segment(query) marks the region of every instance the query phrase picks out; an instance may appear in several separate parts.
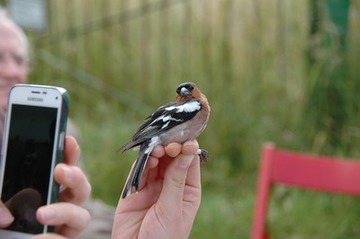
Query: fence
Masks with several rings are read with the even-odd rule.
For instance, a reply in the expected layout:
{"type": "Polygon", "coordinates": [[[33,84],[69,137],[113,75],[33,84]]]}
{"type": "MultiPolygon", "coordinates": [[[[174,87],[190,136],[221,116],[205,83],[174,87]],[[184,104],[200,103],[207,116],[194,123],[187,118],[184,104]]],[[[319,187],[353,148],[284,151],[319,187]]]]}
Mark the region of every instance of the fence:
{"type": "MultiPolygon", "coordinates": [[[[112,89],[121,89],[127,80],[136,81],[140,89],[148,89],[156,81],[164,83],[164,89],[183,79],[196,79],[209,82],[224,78],[231,82],[241,77],[263,79],[267,67],[262,59],[270,55],[270,64],[274,64],[278,76],[289,81],[293,76],[287,77],[289,70],[301,70],[302,60],[294,58],[308,48],[307,34],[310,21],[306,1],[294,1],[288,2],[279,0],[266,3],[259,1],[225,0],[220,1],[208,0],[193,1],[187,0],[131,0],[115,1],[111,0],[67,1],[49,0],[49,30],[43,35],[32,34],[32,40],[38,60],[50,66],[46,78],[58,78],[58,72],[66,72],[76,80],[105,93],[112,89]],[[250,73],[247,62],[257,65],[259,70],[251,68],[250,73]],[[301,41],[294,39],[300,37],[301,41]],[[294,27],[297,31],[294,35],[294,27]]],[[[110,95],[119,95],[116,91],[110,95]]],[[[303,76],[295,75],[296,79],[303,76]]]]}
{"type": "MultiPolygon", "coordinates": [[[[36,35],[32,37],[36,50],[58,50],[54,55],[58,56],[66,61],[69,56],[71,64],[87,71],[91,63],[88,55],[81,55],[83,48],[100,58],[113,60],[121,62],[125,67],[119,67],[129,69],[120,56],[140,58],[129,62],[139,64],[143,76],[151,76],[155,57],[162,59],[159,64],[164,66],[159,74],[160,78],[164,79],[168,77],[167,71],[175,72],[183,78],[189,77],[194,74],[193,63],[199,61],[203,63],[203,72],[211,72],[213,58],[218,57],[223,63],[223,72],[225,78],[234,78],[234,73],[241,64],[234,64],[240,61],[242,55],[246,55],[245,59],[255,55],[262,55],[271,48],[279,52],[284,61],[288,61],[285,56],[290,53],[293,30],[291,28],[297,27],[301,37],[306,38],[310,21],[308,5],[303,1],[294,1],[290,2],[275,0],[270,3],[259,1],[235,0],[202,0],[198,1],[182,0],[125,0],[119,1],[107,0],[103,1],[95,0],[88,1],[80,0],[67,2],[56,0],[48,1],[49,17],[49,28],[47,33],[40,36],[36,35]],[[177,54],[178,66],[173,69],[171,63],[173,53],[177,54]],[[256,48],[260,48],[260,52],[256,52],[256,48]]],[[[93,74],[98,75],[118,76],[115,69],[108,68],[106,62],[90,68],[93,74]]],[[[308,41],[304,39],[302,50],[307,47],[308,41]]],[[[206,77],[211,78],[213,74],[208,73],[206,77]]]]}
{"type": "MultiPolygon", "coordinates": [[[[254,102],[264,102],[255,115],[262,111],[266,114],[276,114],[281,107],[300,110],[308,94],[318,95],[313,82],[322,82],[323,87],[333,87],[331,77],[345,57],[349,71],[347,76],[341,75],[340,78],[350,78],[346,83],[348,89],[346,99],[342,98],[344,94],[335,90],[332,94],[337,101],[345,101],[337,107],[342,108],[347,98],[354,96],[350,101],[357,102],[356,81],[358,77],[357,65],[360,57],[359,2],[353,1],[341,11],[336,7],[328,7],[337,1],[311,1],[311,3],[324,3],[309,5],[309,1],[214,0],[78,0],[74,1],[52,0],[48,3],[48,30],[41,34],[28,32],[34,49],[36,63],[30,77],[31,81],[40,83],[59,84],[69,89],[74,103],[72,109],[87,114],[103,107],[98,102],[109,104],[117,109],[126,110],[130,108],[143,116],[147,115],[154,107],[173,97],[173,89],[179,83],[185,81],[195,81],[206,90],[210,98],[215,99],[220,92],[225,92],[220,99],[212,102],[213,109],[220,115],[222,111],[234,113],[232,119],[215,119],[216,124],[233,125],[243,116],[241,112],[254,111],[252,107],[254,102]],[[340,27],[336,27],[336,19],[340,19],[340,27]],[[286,101],[282,100],[281,96],[286,96],[286,101]],[[279,102],[285,103],[280,107],[279,102]]],[[[325,118],[340,118],[324,111],[325,118]]],[[[324,99],[318,107],[329,101],[324,94],[324,99]]],[[[289,112],[283,112],[285,117],[289,112]]],[[[317,114],[314,119],[319,119],[317,114]]],[[[294,117],[300,114],[294,113],[294,117]]]]}

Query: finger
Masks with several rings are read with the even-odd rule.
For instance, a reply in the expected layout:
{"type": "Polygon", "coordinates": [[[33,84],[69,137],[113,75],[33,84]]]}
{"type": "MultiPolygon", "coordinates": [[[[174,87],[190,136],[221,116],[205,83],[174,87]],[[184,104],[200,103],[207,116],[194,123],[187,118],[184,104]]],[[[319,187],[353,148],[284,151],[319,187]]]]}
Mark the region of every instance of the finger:
{"type": "Polygon", "coordinates": [[[197,140],[191,140],[193,141],[188,141],[184,143],[181,149],[181,153],[186,154],[195,154],[199,148],[199,144],[198,144],[197,140]]]}
{"type": "Polygon", "coordinates": [[[158,174],[158,178],[164,179],[165,172],[168,167],[177,155],[181,152],[182,146],[181,144],[177,143],[170,143],[164,147],[165,153],[159,160],[158,174]]]}
{"type": "Polygon", "coordinates": [[[151,155],[152,156],[158,158],[163,157],[165,154],[165,150],[163,146],[162,145],[158,145],[152,150],[151,155]]]}
{"type": "Polygon", "coordinates": [[[169,155],[165,154],[164,156],[159,159],[159,161],[157,173],[157,178],[159,179],[163,179],[165,175],[165,173],[168,167],[175,159],[174,157],[170,157],[169,155]]]}
{"type": "Polygon", "coordinates": [[[0,228],[4,228],[8,226],[13,222],[14,218],[11,214],[7,207],[4,205],[2,201],[0,201],[0,228]]]}
{"type": "Polygon", "coordinates": [[[185,185],[197,188],[201,188],[201,182],[200,161],[200,157],[197,155],[195,155],[195,157],[190,166],[188,170],[186,179],[185,184],[185,185]]]}
{"type": "Polygon", "coordinates": [[[146,180],[147,183],[150,183],[156,181],[158,178],[159,180],[159,158],[158,160],[158,164],[155,166],[157,167],[149,168],[148,174],[146,180]]]}
{"type": "MultiPolygon", "coordinates": [[[[192,162],[190,167],[189,167],[185,181],[185,184],[183,200],[183,201],[187,203],[182,205],[184,205],[184,207],[191,208],[190,212],[194,210],[198,210],[201,200],[201,177],[200,164],[200,160],[198,155],[196,155],[192,162]]],[[[193,216],[195,216],[195,215],[191,213],[187,215],[192,219],[190,220],[194,220],[193,216]]],[[[185,212],[189,212],[189,210],[184,209],[185,212]]]]}
{"type": "MultiPolygon", "coordinates": [[[[185,184],[193,187],[200,188],[201,186],[200,167],[200,159],[198,155],[194,158],[194,159],[189,168],[188,171],[185,184]]],[[[188,144],[184,144],[182,151],[183,154],[190,154],[198,149],[199,149],[199,145],[197,141],[195,140],[191,142],[193,143],[188,144]]]]}
{"type": "Polygon", "coordinates": [[[178,143],[171,143],[166,146],[165,147],[165,152],[168,156],[172,157],[176,157],[181,151],[182,149],[182,145],[178,143]]]}
{"type": "Polygon", "coordinates": [[[45,225],[57,226],[55,232],[68,238],[77,238],[84,229],[88,224],[90,220],[90,215],[88,211],[83,208],[70,203],[58,203],[45,206],[41,207],[37,210],[36,217],[39,222],[45,225]]]}
{"type": "Polygon", "coordinates": [[[64,187],[64,190],[60,192],[60,201],[69,202],[73,203],[77,205],[82,205],[89,196],[91,191],[91,186],[86,176],[80,168],[76,166],[71,166],[61,163],[56,166],[54,175],[55,179],[58,183],[64,187]]]}
{"type": "Polygon", "coordinates": [[[159,163],[159,159],[157,157],[149,156],[146,167],[150,169],[155,168],[158,164],[159,163]]]}
{"type": "Polygon", "coordinates": [[[163,188],[159,199],[166,209],[169,211],[173,210],[173,205],[181,205],[183,200],[183,196],[185,185],[186,178],[187,176],[188,170],[194,158],[199,157],[194,155],[197,149],[198,149],[198,145],[196,141],[188,141],[183,144],[181,151],[182,153],[178,155],[168,167],[166,170],[164,179],[163,188]]]}
{"type": "Polygon", "coordinates": [[[76,140],[73,136],[66,136],[65,143],[64,159],[64,163],[68,164],[69,165],[76,165],[80,155],[80,148],[76,140]]]}

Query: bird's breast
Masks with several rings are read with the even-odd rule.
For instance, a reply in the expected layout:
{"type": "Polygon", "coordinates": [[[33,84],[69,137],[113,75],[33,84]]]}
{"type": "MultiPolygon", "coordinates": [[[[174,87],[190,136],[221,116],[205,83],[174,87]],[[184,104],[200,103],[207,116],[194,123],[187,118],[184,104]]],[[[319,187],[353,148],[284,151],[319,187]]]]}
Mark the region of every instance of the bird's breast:
{"type": "Polygon", "coordinates": [[[207,118],[198,113],[194,118],[188,121],[174,127],[161,135],[160,134],[160,138],[161,144],[166,145],[173,142],[182,143],[186,141],[195,139],[202,132],[206,126],[207,120],[207,118]]]}

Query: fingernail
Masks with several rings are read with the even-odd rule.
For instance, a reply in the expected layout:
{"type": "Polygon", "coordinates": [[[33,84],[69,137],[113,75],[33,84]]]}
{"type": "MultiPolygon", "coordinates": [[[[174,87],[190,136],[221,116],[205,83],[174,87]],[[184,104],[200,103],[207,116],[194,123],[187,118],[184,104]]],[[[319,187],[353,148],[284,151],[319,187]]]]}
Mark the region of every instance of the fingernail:
{"type": "Polygon", "coordinates": [[[191,164],[192,161],[194,157],[194,155],[180,155],[178,160],[177,165],[178,167],[184,169],[188,168],[191,164]]]}
{"type": "Polygon", "coordinates": [[[44,221],[48,221],[54,219],[56,216],[56,212],[52,208],[46,207],[48,208],[41,208],[39,209],[39,213],[41,217],[44,221]]]}
{"type": "Polygon", "coordinates": [[[12,215],[10,214],[9,213],[4,207],[6,206],[3,205],[1,206],[0,207],[0,225],[5,225],[5,226],[10,224],[14,219],[12,215]]]}
{"type": "Polygon", "coordinates": [[[192,141],[186,141],[183,145],[183,146],[192,145],[195,143],[192,141]]]}

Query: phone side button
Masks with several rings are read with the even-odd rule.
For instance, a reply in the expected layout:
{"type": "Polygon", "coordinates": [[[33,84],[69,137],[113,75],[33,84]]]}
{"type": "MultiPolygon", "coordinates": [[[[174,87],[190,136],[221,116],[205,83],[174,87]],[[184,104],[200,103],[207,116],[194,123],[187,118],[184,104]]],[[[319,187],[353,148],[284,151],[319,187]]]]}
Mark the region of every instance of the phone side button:
{"type": "Polygon", "coordinates": [[[64,142],[65,136],[65,132],[61,132],[59,136],[59,141],[58,148],[61,152],[64,148],[64,142]]]}

